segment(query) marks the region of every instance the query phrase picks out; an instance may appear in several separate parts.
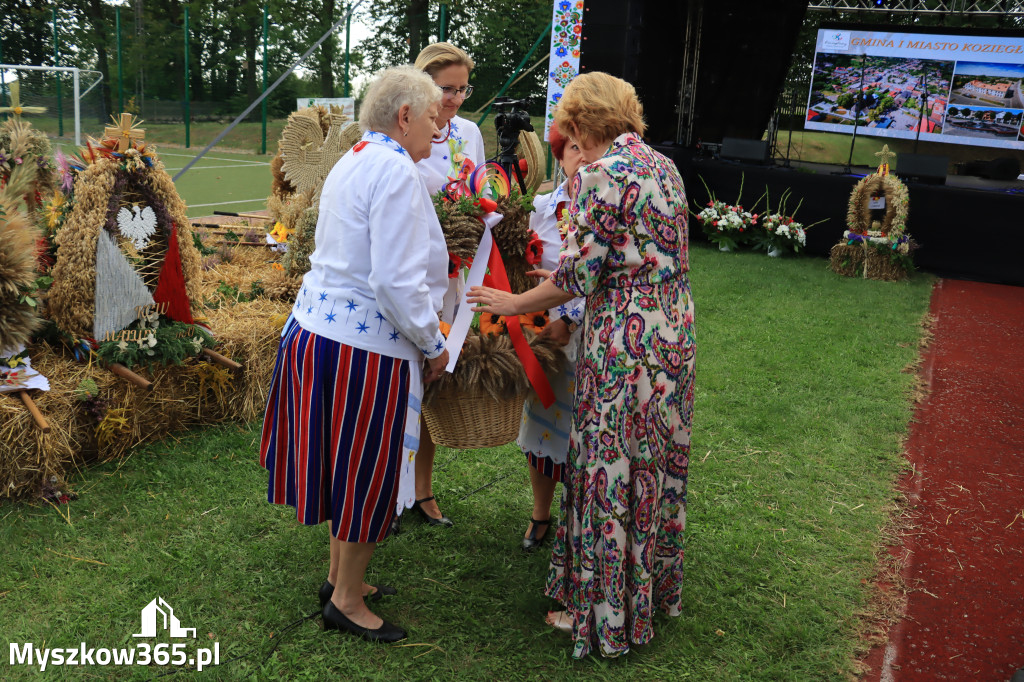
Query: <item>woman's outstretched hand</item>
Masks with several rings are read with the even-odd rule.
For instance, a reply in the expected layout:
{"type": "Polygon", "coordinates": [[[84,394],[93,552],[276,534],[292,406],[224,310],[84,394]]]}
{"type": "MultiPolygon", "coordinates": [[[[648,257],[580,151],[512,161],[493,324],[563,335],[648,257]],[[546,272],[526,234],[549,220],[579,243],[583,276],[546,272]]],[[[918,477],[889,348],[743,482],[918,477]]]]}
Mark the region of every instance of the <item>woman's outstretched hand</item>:
{"type": "Polygon", "coordinates": [[[466,301],[471,304],[478,304],[474,311],[481,312],[488,312],[500,315],[519,315],[519,308],[515,305],[517,296],[509,292],[484,286],[474,286],[470,288],[466,301]]]}
{"type": "Polygon", "coordinates": [[[535,269],[524,273],[528,276],[535,277],[542,279],[545,279],[549,278],[551,274],[551,270],[541,269],[535,269]]]}

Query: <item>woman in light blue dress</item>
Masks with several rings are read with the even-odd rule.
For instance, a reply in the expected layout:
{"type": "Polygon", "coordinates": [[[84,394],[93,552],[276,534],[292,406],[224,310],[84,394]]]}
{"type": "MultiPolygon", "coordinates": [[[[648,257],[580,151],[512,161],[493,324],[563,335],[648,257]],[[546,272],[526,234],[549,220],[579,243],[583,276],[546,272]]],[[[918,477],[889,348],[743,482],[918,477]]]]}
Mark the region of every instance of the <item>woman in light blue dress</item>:
{"type": "MultiPolygon", "coordinates": [[[[563,343],[568,362],[564,372],[551,381],[556,402],[546,409],[533,394],[525,401],[520,432],[517,443],[527,458],[533,497],[533,507],[531,521],[522,542],[524,551],[534,551],[545,540],[550,523],[550,509],[557,483],[563,480],[565,462],[567,457],[575,388],[575,357],[580,335],[579,328],[584,313],[585,298],[579,297],[549,310],[549,322],[541,335],[551,337],[563,343]]],[[[580,149],[561,135],[554,124],[548,134],[553,156],[558,160],[566,178],[552,193],[536,196],[530,226],[543,241],[542,268],[551,272],[557,267],[564,237],[559,225],[565,225],[563,212],[568,208],[569,188],[581,162],[580,149]]]]}

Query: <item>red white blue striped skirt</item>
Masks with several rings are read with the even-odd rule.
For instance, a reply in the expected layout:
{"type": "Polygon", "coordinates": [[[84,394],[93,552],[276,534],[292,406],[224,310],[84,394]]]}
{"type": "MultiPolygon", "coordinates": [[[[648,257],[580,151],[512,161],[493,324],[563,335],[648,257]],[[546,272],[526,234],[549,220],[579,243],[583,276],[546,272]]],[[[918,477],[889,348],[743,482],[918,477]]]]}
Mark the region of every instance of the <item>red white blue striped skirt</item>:
{"type": "Polygon", "coordinates": [[[386,536],[396,505],[409,389],[409,361],[354,348],[307,331],[294,321],[281,339],[266,408],[260,451],[260,464],[269,471],[268,501],[293,506],[301,523],[311,526],[330,519],[335,538],[350,542],[378,542],[386,536]]]}

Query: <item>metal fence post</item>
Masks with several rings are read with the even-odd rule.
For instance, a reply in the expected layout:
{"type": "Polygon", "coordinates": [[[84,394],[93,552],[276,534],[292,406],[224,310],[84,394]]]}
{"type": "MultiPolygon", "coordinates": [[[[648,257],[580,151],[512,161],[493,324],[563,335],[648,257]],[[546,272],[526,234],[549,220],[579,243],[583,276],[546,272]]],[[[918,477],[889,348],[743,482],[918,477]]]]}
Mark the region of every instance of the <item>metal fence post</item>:
{"type": "MultiPolygon", "coordinates": [[[[268,11],[265,5],[263,11],[263,74],[262,91],[265,93],[267,89],[268,67],[268,11]]],[[[267,154],[267,100],[265,97],[261,103],[261,154],[267,154]]]]}
{"type": "MultiPolygon", "coordinates": [[[[61,87],[60,72],[58,72],[56,84],[57,107],[58,123],[58,136],[63,138],[63,127],[62,104],[61,87]]],[[[58,40],[57,17],[57,10],[53,7],[52,12],[53,40],[54,58],[54,66],[60,66],[58,40]]]]}
{"type": "Polygon", "coordinates": [[[190,148],[190,113],[189,64],[189,8],[185,5],[184,12],[184,75],[185,81],[184,98],[185,138],[185,148],[190,148]]]}

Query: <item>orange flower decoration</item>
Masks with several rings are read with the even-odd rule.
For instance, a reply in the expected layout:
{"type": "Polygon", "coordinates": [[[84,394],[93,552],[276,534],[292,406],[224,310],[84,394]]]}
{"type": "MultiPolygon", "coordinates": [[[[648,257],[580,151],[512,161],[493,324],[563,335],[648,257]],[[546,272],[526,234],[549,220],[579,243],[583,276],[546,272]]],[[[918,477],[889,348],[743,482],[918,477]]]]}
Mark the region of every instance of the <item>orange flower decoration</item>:
{"type": "Polygon", "coordinates": [[[507,333],[507,327],[504,317],[493,313],[481,313],[479,320],[480,333],[484,335],[495,336],[502,335],[507,333]]]}
{"type": "Polygon", "coordinates": [[[530,329],[536,333],[540,333],[548,323],[548,312],[545,310],[531,313],[521,314],[518,316],[521,327],[530,329]]]}
{"type": "Polygon", "coordinates": [[[448,323],[443,321],[439,321],[439,325],[441,333],[447,338],[449,334],[452,326],[448,323]]]}

